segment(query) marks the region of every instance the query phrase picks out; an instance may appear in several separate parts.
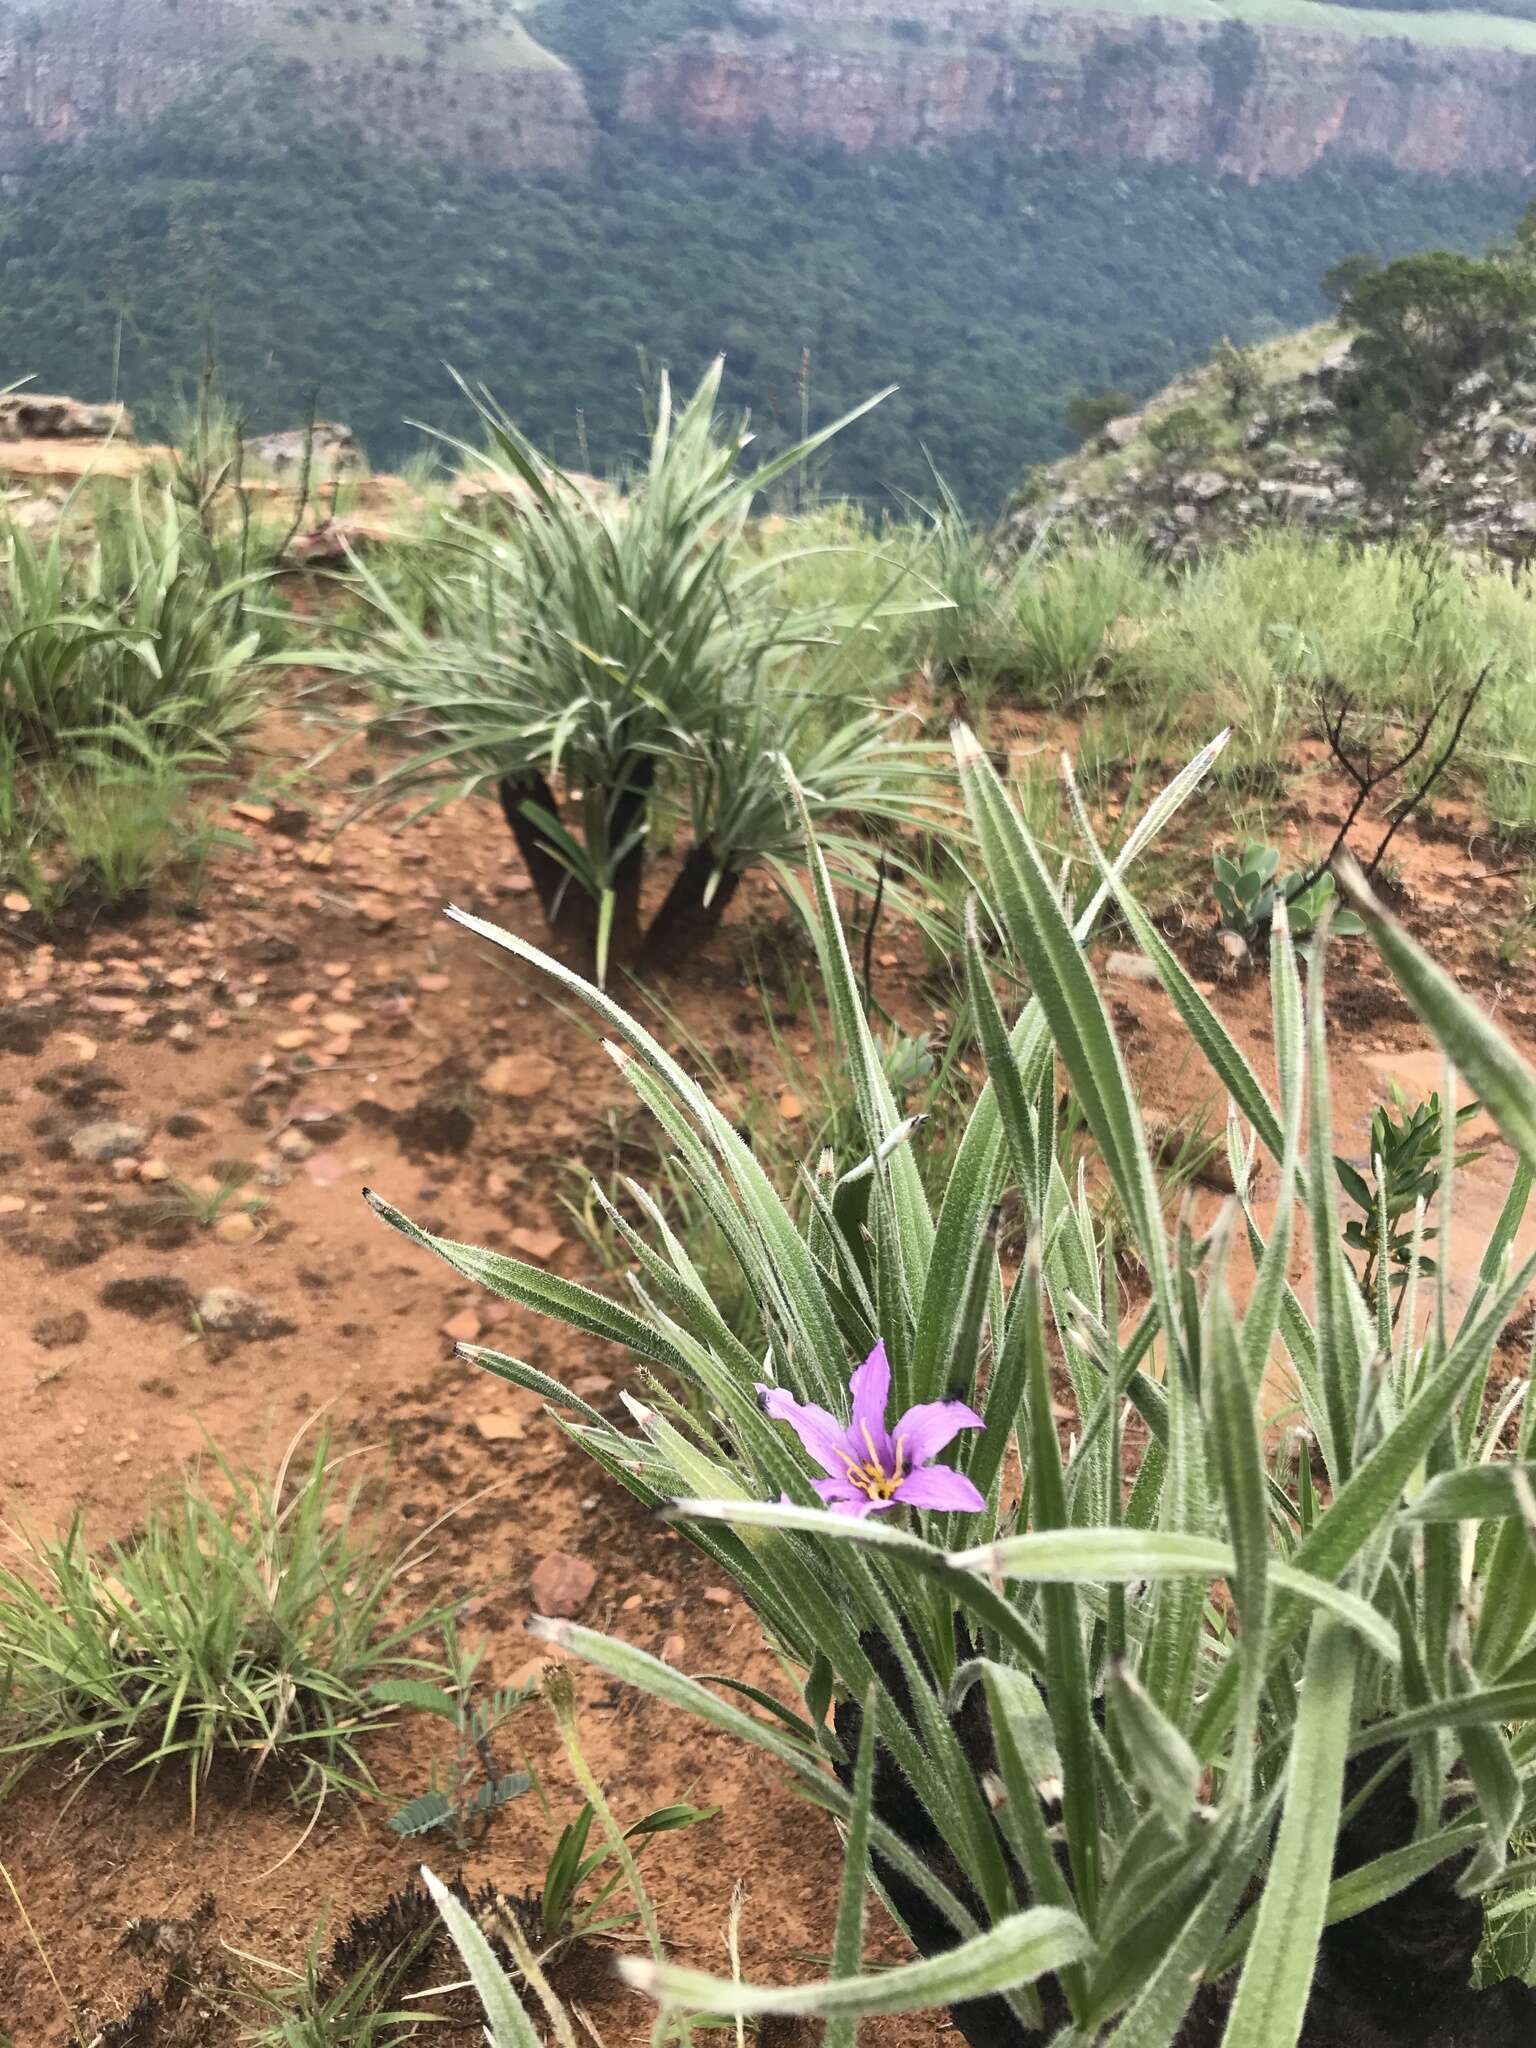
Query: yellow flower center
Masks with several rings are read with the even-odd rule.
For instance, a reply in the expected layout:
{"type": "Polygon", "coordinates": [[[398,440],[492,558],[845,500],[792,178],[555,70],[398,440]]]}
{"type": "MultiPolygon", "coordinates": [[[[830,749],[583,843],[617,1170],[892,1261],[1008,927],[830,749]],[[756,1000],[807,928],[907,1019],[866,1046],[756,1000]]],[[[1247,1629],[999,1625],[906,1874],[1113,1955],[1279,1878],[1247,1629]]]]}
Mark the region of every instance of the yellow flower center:
{"type": "Polygon", "coordinates": [[[839,1450],[838,1454],[846,1464],[848,1484],[871,1500],[884,1502],[892,1499],[905,1476],[904,1453],[904,1439],[897,1438],[894,1449],[895,1469],[888,1473],[881,1464],[866,1424],[861,1427],[868,1458],[863,1462],[856,1461],[849,1453],[839,1450]]]}

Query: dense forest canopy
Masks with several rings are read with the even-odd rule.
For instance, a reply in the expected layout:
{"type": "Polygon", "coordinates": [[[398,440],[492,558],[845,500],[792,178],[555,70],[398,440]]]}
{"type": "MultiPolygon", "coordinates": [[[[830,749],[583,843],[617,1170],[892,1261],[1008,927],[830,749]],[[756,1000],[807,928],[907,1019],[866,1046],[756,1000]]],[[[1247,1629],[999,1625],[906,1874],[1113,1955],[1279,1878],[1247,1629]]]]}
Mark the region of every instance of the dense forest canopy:
{"type": "Polygon", "coordinates": [[[0,380],[27,375],[92,398],[117,388],[147,418],[194,375],[211,335],[228,387],[256,424],[293,424],[313,389],[323,412],[350,419],[376,463],[397,463],[421,442],[407,420],[451,429],[466,419],[447,367],[480,381],[562,462],[604,470],[624,462],[638,442],[647,363],[668,362],[689,382],[717,350],[727,354],[726,398],[749,407],[766,442],[799,429],[801,351],[810,350],[812,419],[824,420],[889,382],[901,390],[833,449],[828,485],[867,498],[927,489],[930,459],[976,511],[994,510],[1030,464],[1069,445],[1065,399],[1080,387],[1150,392],[1224,333],[1246,340],[1320,316],[1319,276],[1348,251],[1387,256],[1429,243],[1473,248],[1511,227],[1529,193],[1517,178],[1426,178],[1355,162],[1253,187],[1186,168],[1047,158],[993,137],[930,152],[850,157],[835,147],[796,148],[764,135],[734,146],[620,128],[603,137],[590,178],[513,174],[383,154],[284,101],[280,77],[243,75],[143,129],[37,155],[0,203],[0,380]]]}

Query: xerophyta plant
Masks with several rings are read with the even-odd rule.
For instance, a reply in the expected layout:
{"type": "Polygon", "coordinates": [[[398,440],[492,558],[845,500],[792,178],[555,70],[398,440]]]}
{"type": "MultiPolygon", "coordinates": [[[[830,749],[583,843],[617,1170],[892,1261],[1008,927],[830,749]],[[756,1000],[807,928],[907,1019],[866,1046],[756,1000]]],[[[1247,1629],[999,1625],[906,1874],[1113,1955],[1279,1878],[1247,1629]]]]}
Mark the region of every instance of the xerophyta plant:
{"type": "Polygon", "coordinates": [[[1131,865],[1213,763],[1220,740],[1174,780],[1108,860],[1063,764],[1098,888],[1076,918],[988,760],[963,728],[954,748],[990,903],[1030,999],[1008,1020],[973,916],[963,962],[987,1074],[933,1203],[883,1074],[814,834],[805,837],[822,972],[858,1114],[859,1142],[797,1216],[729,1120],[650,1034],[611,1000],[516,938],[456,911],[463,925],[550,973],[600,1013],[624,1076],[664,1129],[756,1303],[764,1347],[750,1352],[723,1318],[662,1213],[638,1190],[643,1228],[615,1220],[636,1262],[630,1301],[620,1302],[508,1258],[427,1235],[375,1196],[384,1218],[495,1292],[632,1352],[643,1372],[626,1432],[532,1365],[470,1346],[466,1358],[546,1397],[575,1441],[735,1578],[801,1683],[798,1701],[691,1679],[632,1646],[570,1624],[533,1625],[591,1664],[763,1749],[844,1825],[847,1852],[830,1977],[811,1986],[754,1986],[649,1962],[628,1968],[667,2007],[819,2015],[846,2042],[861,2015],[947,2005],[972,2043],[1256,2048],[1529,2038],[1536,1994],[1517,1982],[1469,1990],[1488,1894],[1528,1874],[1516,1844],[1536,1815],[1536,1430],[1519,1388],[1486,1420],[1495,1343],[1536,1274],[1510,1257],[1536,1169],[1536,1075],[1349,875],[1345,886],[1402,988],[1519,1155],[1513,1183],[1464,1307],[1453,1303],[1449,1163],[1437,1181],[1439,1271],[1410,1264],[1401,1307],[1362,1294],[1338,1214],[1327,1059],[1327,917],[1302,963],[1280,902],[1269,934],[1277,1089],[1269,1091],[1134,896],[1131,865]],[[1229,1094],[1234,1196],[1205,1228],[1160,1204],[1147,1128],[1085,949],[1109,903],[1149,957],[1180,1021],[1229,1094]],[[862,1968],[863,1909],[873,1880],[913,1940],[918,1959],[876,1973],[862,1968]],[[1069,1177],[1055,1134],[1064,1079],[1092,1136],[1094,1156],[1069,1177]],[[998,1206],[1005,1196],[1023,1213],[1028,1246],[1015,1267],[999,1257],[998,1206]],[[1293,1403],[1305,1418],[1307,1456],[1274,1447],[1266,1416],[1293,1403]],[[1129,1236],[1145,1284],[1128,1293],[1114,1232],[1129,1236]],[[1115,1226],[1099,1227],[1093,1176],[1113,1185],[1115,1226]]]}
{"type": "MultiPolygon", "coordinates": [[[[663,375],[646,462],[620,492],[558,471],[486,395],[474,397],[486,445],[452,444],[490,480],[492,510],[480,520],[458,519],[421,573],[432,589],[404,604],[364,562],[355,569],[370,612],[353,644],[318,654],[323,665],[368,678],[380,693],[383,721],[408,733],[415,751],[380,789],[439,784],[438,797],[495,791],[552,926],[574,927],[591,941],[601,982],[610,952],[633,953],[640,940],[640,895],[653,799],[666,793],[689,815],[693,843],[649,934],[653,954],[695,944],[717,924],[747,867],[797,851],[779,756],[787,754],[827,830],[841,811],[894,819],[910,814],[916,790],[931,778],[931,756],[878,694],[833,689],[839,648],[896,610],[903,566],[895,565],[884,593],[851,608],[831,601],[793,612],[772,598],[793,549],[742,545],[755,498],[879,399],[749,471],[741,465],[751,434],[715,416],[723,364],[717,361],[679,410],[663,375]]],[[[855,866],[868,866],[861,844],[848,834],[836,842],[855,866]]]]}

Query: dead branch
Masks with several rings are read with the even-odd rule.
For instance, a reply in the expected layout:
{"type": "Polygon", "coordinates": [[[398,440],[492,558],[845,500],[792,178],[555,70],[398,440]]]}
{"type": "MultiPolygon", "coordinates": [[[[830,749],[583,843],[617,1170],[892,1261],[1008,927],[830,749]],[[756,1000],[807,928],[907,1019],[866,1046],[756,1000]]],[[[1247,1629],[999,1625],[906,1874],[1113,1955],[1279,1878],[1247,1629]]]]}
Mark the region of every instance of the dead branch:
{"type": "MultiPolygon", "coordinates": [[[[1454,693],[1449,686],[1438,694],[1414,730],[1408,743],[1392,760],[1378,764],[1368,732],[1351,741],[1349,727],[1356,710],[1353,698],[1342,691],[1331,702],[1326,687],[1319,694],[1319,714],[1332,759],[1353,785],[1355,794],[1326,854],[1296,878],[1284,893],[1287,903],[1310,888],[1346,849],[1350,835],[1366,806],[1382,791],[1409,770],[1422,753],[1454,693]]],[[[1422,806],[1455,755],[1473,708],[1490,678],[1493,664],[1487,664],[1462,698],[1448,739],[1415,787],[1389,804],[1390,821],[1369,860],[1361,863],[1367,878],[1375,876],[1397,832],[1422,806]]]]}

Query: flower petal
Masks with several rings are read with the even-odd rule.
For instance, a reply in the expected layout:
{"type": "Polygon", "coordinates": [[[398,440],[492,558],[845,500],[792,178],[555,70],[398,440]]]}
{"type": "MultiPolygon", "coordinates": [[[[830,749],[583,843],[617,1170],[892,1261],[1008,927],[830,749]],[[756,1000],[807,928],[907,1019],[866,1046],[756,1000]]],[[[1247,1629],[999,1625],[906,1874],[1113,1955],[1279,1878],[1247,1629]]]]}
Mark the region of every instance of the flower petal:
{"type": "Polygon", "coordinates": [[[873,1500],[861,1494],[855,1494],[846,1501],[840,1501],[833,1504],[833,1512],[861,1519],[871,1514],[885,1512],[893,1506],[893,1502],[888,1500],[873,1500]]]}
{"type": "Polygon", "coordinates": [[[812,1488],[823,1502],[830,1506],[837,1506],[846,1502],[862,1502],[867,1496],[861,1491],[851,1486],[845,1478],[828,1478],[812,1481],[812,1488]]]}
{"type": "Polygon", "coordinates": [[[829,1475],[839,1478],[847,1473],[847,1457],[844,1453],[845,1428],[828,1411],[814,1404],[800,1404],[783,1388],[758,1385],[765,1411],[771,1418],[789,1423],[807,1452],[829,1475]]]}
{"type": "Polygon", "coordinates": [[[986,1505],[985,1498],[968,1477],[945,1466],[929,1465],[907,1474],[895,1490],[895,1500],[903,1505],[931,1509],[967,1512],[983,1511],[986,1505]]]}
{"type": "Polygon", "coordinates": [[[873,1454],[886,1472],[892,1469],[891,1447],[886,1422],[891,1383],[891,1371],[884,1342],[880,1340],[851,1377],[852,1423],[849,1436],[862,1458],[869,1455],[869,1446],[873,1445],[873,1454]]]}
{"type": "Polygon", "coordinates": [[[909,1469],[925,1465],[949,1444],[961,1429],[984,1427],[982,1418],[963,1402],[943,1401],[918,1405],[899,1418],[892,1433],[900,1447],[905,1466],[909,1469]]]}

